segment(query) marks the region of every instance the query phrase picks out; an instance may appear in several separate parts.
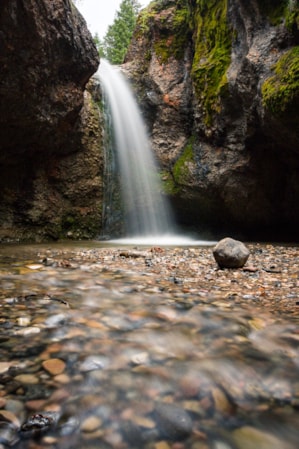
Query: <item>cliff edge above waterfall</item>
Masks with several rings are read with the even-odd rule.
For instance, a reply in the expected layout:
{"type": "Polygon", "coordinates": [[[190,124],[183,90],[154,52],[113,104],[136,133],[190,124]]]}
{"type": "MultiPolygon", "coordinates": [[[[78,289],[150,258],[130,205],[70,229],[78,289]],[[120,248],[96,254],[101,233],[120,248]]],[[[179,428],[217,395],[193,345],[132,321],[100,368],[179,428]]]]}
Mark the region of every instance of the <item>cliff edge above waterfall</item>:
{"type": "Polygon", "coordinates": [[[98,53],[83,18],[70,0],[0,0],[0,64],[1,68],[0,91],[1,98],[0,107],[0,240],[32,239],[39,240],[64,237],[76,228],[76,237],[93,236],[100,220],[101,192],[101,158],[99,150],[100,134],[98,115],[90,95],[85,89],[88,81],[99,65],[98,53]]]}
{"type": "Polygon", "coordinates": [[[209,230],[220,236],[227,232],[247,238],[288,240],[296,236],[299,223],[299,46],[299,7],[297,1],[272,0],[265,1],[255,0],[216,1],[196,0],[165,0],[153,2],[140,14],[132,43],[123,67],[133,82],[142,108],[148,123],[154,149],[161,163],[165,189],[170,195],[180,222],[199,231],[209,230]]]}

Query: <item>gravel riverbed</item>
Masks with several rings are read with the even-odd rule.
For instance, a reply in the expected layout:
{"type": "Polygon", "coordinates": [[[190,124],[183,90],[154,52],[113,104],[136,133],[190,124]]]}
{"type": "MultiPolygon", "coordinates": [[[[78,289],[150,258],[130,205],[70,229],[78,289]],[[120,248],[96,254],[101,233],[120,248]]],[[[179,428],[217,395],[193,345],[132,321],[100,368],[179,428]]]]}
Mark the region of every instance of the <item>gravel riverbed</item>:
{"type": "Polygon", "coordinates": [[[44,245],[2,245],[0,263],[1,282],[0,303],[0,448],[12,447],[18,449],[63,448],[144,449],[297,449],[299,437],[299,325],[299,248],[290,245],[248,244],[250,256],[244,268],[220,270],[215,262],[211,247],[110,246],[96,242],[44,245]]]}

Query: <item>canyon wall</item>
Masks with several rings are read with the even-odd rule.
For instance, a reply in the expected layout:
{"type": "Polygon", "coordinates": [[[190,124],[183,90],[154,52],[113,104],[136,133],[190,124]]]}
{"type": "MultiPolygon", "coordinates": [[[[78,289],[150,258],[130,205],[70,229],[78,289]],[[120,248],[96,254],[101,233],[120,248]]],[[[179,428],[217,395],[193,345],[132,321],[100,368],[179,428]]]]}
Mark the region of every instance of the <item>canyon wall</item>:
{"type": "Polygon", "coordinates": [[[100,149],[102,132],[99,123],[99,113],[91,94],[93,87],[88,81],[98,67],[99,57],[85,22],[70,0],[0,0],[0,64],[1,68],[0,85],[0,190],[0,241],[43,240],[69,237],[76,238],[91,238],[98,233],[101,222],[103,161],[100,149]]]}
{"type": "Polygon", "coordinates": [[[206,235],[219,236],[229,233],[243,238],[289,240],[298,238],[299,212],[299,59],[298,2],[278,0],[181,0],[177,1],[164,0],[151,3],[140,15],[134,37],[123,67],[133,84],[148,125],[154,149],[161,166],[161,174],[165,191],[169,194],[180,223],[206,235]]]}
{"type": "MultiPolygon", "coordinates": [[[[123,69],[131,80],[147,124],[155,153],[160,163],[164,190],[172,202],[177,219],[182,227],[208,238],[222,237],[226,234],[246,239],[298,240],[299,212],[299,91],[298,82],[299,62],[298,0],[161,0],[154,1],[140,13],[132,42],[123,69]]],[[[104,156],[102,150],[103,127],[97,104],[97,87],[92,76],[96,71],[99,63],[97,51],[83,19],[70,0],[2,0],[0,4],[0,189],[0,241],[40,241],[65,238],[95,238],[102,230],[104,156]]]]}

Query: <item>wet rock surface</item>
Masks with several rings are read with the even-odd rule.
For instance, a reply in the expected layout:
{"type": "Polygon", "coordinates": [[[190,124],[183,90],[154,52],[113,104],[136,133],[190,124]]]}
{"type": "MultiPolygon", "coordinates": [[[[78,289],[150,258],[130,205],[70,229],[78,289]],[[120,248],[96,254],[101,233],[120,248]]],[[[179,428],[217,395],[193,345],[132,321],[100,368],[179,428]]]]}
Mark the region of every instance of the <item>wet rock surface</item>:
{"type": "Polygon", "coordinates": [[[99,65],[99,57],[91,35],[83,18],[70,0],[2,0],[0,6],[0,63],[2,76],[0,82],[0,189],[2,193],[0,200],[0,241],[42,241],[70,236],[74,238],[94,238],[96,231],[93,222],[101,223],[100,206],[102,202],[102,163],[101,146],[102,138],[99,111],[91,97],[92,87],[88,81],[99,65]]]}
{"type": "Polygon", "coordinates": [[[0,267],[1,281],[0,306],[0,445],[17,449],[66,448],[211,449],[278,448],[297,449],[299,421],[299,355],[298,348],[299,280],[299,248],[292,246],[249,244],[250,256],[242,269],[219,269],[213,255],[213,247],[113,247],[93,242],[89,244],[38,246],[2,246],[0,267]]]}

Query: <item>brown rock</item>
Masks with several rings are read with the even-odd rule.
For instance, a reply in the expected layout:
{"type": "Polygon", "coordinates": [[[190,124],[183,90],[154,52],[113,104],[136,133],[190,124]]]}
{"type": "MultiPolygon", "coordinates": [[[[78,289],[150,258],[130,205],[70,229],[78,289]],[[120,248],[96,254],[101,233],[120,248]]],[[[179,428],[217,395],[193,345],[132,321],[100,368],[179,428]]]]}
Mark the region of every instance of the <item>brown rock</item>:
{"type": "Polygon", "coordinates": [[[55,376],[61,374],[64,370],[66,365],[65,362],[60,359],[56,358],[52,358],[54,359],[49,359],[43,362],[42,365],[44,369],[52,375],[55,376]]]}
{"type": "Polygon", "coordinates": [[[100,418],[96,416],[90,416],[83,421],[81,425],[81,430],[88,433],[91,432],[93,432],[99,428],[102,424],[102,422],[100,418]]]}

